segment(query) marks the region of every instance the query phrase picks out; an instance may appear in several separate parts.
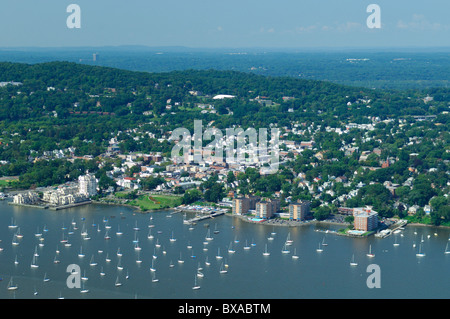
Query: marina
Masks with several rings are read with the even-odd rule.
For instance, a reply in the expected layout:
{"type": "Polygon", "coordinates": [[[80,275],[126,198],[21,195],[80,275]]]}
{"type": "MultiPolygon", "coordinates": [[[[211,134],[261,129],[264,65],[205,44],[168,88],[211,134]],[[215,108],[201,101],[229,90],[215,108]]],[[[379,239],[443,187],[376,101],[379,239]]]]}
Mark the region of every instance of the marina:
{"type": "Polygon", "coordinates": [[[195,218],[198,213],[165,210],[146,214],[141,214],[127,208],[94,204],[70,208],[62,213],[25,207],[12,206],[3,201],[0,205],[0,285],[0,298],[47,298],[52,299],[109,298],[287,298],[449,298],[448,281],[450,277],[449,229],[405,226],[394,238],[353,238],[334,235],[337,226],[325,229],[313,224],[301,227],[279,227],[250,223],[222,214],[214,217],[214,222],[207,224],[207,219],[188,224],[183,221],[195,218]],[[381,265],[382,276],[382,289],[367,289],[367,266],[374,263],[381,265]],[[81,288],[68,288],[66,282],[69,275],[66,270],[72,263],[80,267],[81,288]],[[413,283],[407,280],[412,273],[418,280],[413,283]],[[433,292],[426,288],[433,282],[433,292]]]}

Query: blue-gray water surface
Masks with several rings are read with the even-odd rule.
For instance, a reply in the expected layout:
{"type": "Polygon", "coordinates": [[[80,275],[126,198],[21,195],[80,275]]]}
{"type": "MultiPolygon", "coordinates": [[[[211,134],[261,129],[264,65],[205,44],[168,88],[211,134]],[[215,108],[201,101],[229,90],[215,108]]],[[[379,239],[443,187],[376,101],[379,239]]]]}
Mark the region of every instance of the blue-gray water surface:
{"type": "Polygon", "coordinates": [[[126,207],[99,205],[94,204],[58,211],[12,206],[3,201],[0,205],[0,299],[63,298],[105,298],[226,299],[382,298],[450,298],[450,254],[444,253],[450,237],[450,229],[408,225],[402,232],[383,239],[372,237],[362,239],[339,236],[323,230],[337,230],[340,226],[312,224],[298,227],[278,227],[249,223],[230,216],[223,216],[203,221],[192,227],[183,223],[184,214],[162,211],[143,214],[126,207]],[[68,287],[66,281],[69,275],[66,271],[69,264],[79,265],[83,279],[81,289],[68,287]],[[368,288],[367,280],[373,273],[366,270],[370,264],[378,264],[380,288],[368,288]],[[8,290],[11,278],[16,290],[8,290]],[[284,246],[287,238],[292,239],[292,245],[284,246]],[[419,248],[426,256],[418,257],[419,248]],[[349,265],[354,255],[355,266],[349,265]],[[368,257],[369,248],[375,256],[368,257]],[[318,253],[319,244],[324,251],[318,253]],[[264,256],[266,248],[270,255],[264,256]],[[31,267],[34,258],[36,267],[31,267]],[[201,289],[192,289],[195,284],[201,289]],[[212,239],[207,241],[208,232],[212,239]],[[64,239],[70,244],[67,248],[64,239]]]}

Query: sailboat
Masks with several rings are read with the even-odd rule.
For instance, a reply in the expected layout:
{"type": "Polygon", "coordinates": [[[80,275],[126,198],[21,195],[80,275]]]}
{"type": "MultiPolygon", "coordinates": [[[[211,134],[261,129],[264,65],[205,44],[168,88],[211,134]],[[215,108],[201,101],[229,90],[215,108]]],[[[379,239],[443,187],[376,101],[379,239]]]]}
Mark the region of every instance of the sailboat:
{"type": "Polygon", "coordinates": [[[325,237],[324,237],[322,242],[322,246],[328,246],[328,245],[325,241],[325,237]]]}
{"type": "Polygon", "coordinates": [[[228,248],[228,253],[235,253],[235,251],[232,247],[232,242],[230,242],[229,249],[228,248]]]}
{"type": "Polygon", "coordinates": [[[420,244],[419,247],[419,252],[417,253],[416,254],[417,257],[424,257],[425,255],[426,254],[422,252],[422,244],[420,244]]]}
{"type": "Polygon", "coordinates": [[[82,245],[80,248],[80,253],[79,251],[78,257],[82,258],[85,257],[85,253],[84,255],[82,251],[82,245]]]}
{"type": "Polygon", "coordinates": [[[133,230],[137,231],[141,230],[140,229],[137,224],[137,221],[135,221],[135,228],[134,226],[133,230]]]}
{"type": "Polygon", "coordinates": [[[351,266],[356,266],[359,265],[355,262],[355,258],[353,253],[352,258],[352,259],[350,263],[351,266]]]}
{"type": "Polygon", "coordinates": [[[296,248],[294,248],[294,254],[292,255],[292,259],[298,259],[299,257],[296,253],[296,248]]]}
{"type": "Polygon", "coordinates": [[[170,242],[175,242],[176,240],[176,238],[174,238],[174,235],[172,230],[172,235],[170,239],[169,238],[170,242]]]}
{"type": "Polygon", "coordinates": [[[218,252],[216,256],[216,259],[222,259],[223,258],[220,254],[220,249],[218,246],[218,252]]]}
{"type": "Polygon", "coordinates": [[[88,293],[89,291],[89,290],[85,288],[85,284],[86,283],[82,282],[82,290],[81,288],[80,293],[88,293]]]}
{"type": "Polygon", "coordinates": [[[16,237],[19,239],[23,238],[23,234],[21,232],[20,227],[19,227],[16,233],[16,237]]]}
{"type": "Polygon", "coordinates": [[[148,239],[153,239],[154,237],[152,234],[151,229],[150,227],[149,231],[148,236],[147,235],[148,239]]]}
{"type": "Polygon", "coordinates": [[[208,228],[207,234],[205,238],[206,241],[212,241],[213,239],[210,234],[210,229],[208,228]]]}
{"type": "Polygon", "coordinates": [[[369,251],[366,255],[366,256],[371,257],[375,257],[375,253],[374,255],[371,250],[371,244],[369,247],[369,251]]]}
{"type": "Polygon", "coordinates": [[[105,276],[106,275],[103,269],[103,266],[101,267],[100,276],[105,276]]]}
{"type": "Polygon", "coordinates": [[[138,254],[136,262],[138,264],[142,263],[142,260],[140,258],[140,251],[138,251],[138,254]]]}
{"type": "Polygon", "coordinates": [[[444,253],[446,254],[450,254],[449,245],[447,242],[446,247],[444,253]]]}
{"type": "Polygon", "coordinates": [[[159,279],[156,278],[156,272],[152,272],[152,281],[153,283],[158,282],[159,282],[159,279]]]}
{"type": "Polygon", "coordinates": [[[217,228],[217,222],[215,225],[214,234],[218,234],[219,232],[219,230],[217,228]]]}
{"type": "Polygon", "coordinates": [[[286,241],[282,250],[283,255],[284,254],[287,254],[291,252],[287,249],[287,245],[288,245],[286,241]]]}
{"type": "Polygon", "coordinates": [[[37,268],[39,267],[36,260],[36,255],[33,255],[32,263],[31,264],[31,268],[37,268]]]}
{"type": "Polygon", "coordinates": [[[396,246],[394,247],[399,246],[399,243],[397,242],[397,238],[395,235],[395,240],[393,246],[396,246]]]}
{"type": "Polygon", "coordinates": [[[179,265],[180,264],[184,263],[184,260],[182,258],[182,254],[180,251],[180,258],[178,260],[179,265]]]}
{"type": "Polygon", "coordinates": [[[92,255],[90,262],[90,266],[96,266],[97,264],[98,263],[94,261],[94,255],[92,255]]]}
{"type": "Polygon", "coordinates": [[[120,247],[118,247],[117,254],[116,252],[117,256],[121,257],[122,255],[121,250],[120,252],[120,247]]]}
{"type": "Polygon", "coordinates": [[[224,268],[224,264],[222,263],[220,267],[219,273],[222,274],[226,274],[227,272],[228,271],[224,268]]]}
{"type": "Polygon", "coordinates": [[[7,228],[14,229],[18,227],[15,223],[14,220],[14,219],[15,218],[11,218],[11,224],[7,226],[9,227],[7,228]]]}
{"type": "Polygon", "coordinates": [[[321,247],[321,242],[319,242],[319,247],[315,250],[318,252],[322,252],[323,250],[321,247]]]}
{"type": "Polygon", "coordinates": [[[152,266],[151,264],[150,270],[151,272],[155,272],[156,270],[154,267],[154,260],[156,259],[152,259],[152,266]]]}
{"type": "Polygon", "coordinates": [[[11,277],[7,287],[8,290],[17,290],[18,288],[18,286],[13,283],[13,277],[11,277]]]}
{"type": "Polygon", "coordinates": [[[248,246],[248,244],[247,239],[245,245],[243,248],[244,250],[248,250],[252,247],[248,246]]]}
{"type": "Polygon", "coordinates": [[[105,259],[106,262],[110,262],[112,260],[109,258],[109,254],[107,252],[105,259]]]}
{"type": "Polygon", "coordinates": [[[210,266],[211,263],[208,261],[208,256],[206,256],[205,263],[206,266],[210,266]]]}
{"type": "Polygon", "coordinates": [[[265,246],[265,251],[263,252],[263,256],[269,256],[270,254],[267,249],[267,243],[265,246]]]}
{"type": "Polygon", "coordinates": [[[14,264],[17,265],[19,264],[17,257],[17,256],[16,254],[14,264]]]}
{"type": "Polygon", "coordinates": [[[290,239],[290,231],[287,236],[286,243],[286,245],[292,245],[293,241],[294,240],[290,239]]]}
{"type": "Polygon", "coordinates": [[[197,284],[197,276],[194,276],[194,286],[192,288],[193,290],[197,290],[200,289],[200,285],[197,284]]]}
{"type": "Polygon", "coordinates": [[[43,281],[46,282],[47,282],[51,280],[47,277],[47,272],[46,274],[45,272],[43,281]]]}
{"type": "Polygon", "coordinates": [[[118,275],[115,282],[115,286],[117,287],[122,286],[122,284],[119,280],[119,276],[118,275]]]}
{"type": "Polygon", "coordinates": [[[118,229],[116,233],[117,236],[119,236],[123,234],[122,230],[121,232],[120,229],[120,225],[118,225],[118,229]]]}

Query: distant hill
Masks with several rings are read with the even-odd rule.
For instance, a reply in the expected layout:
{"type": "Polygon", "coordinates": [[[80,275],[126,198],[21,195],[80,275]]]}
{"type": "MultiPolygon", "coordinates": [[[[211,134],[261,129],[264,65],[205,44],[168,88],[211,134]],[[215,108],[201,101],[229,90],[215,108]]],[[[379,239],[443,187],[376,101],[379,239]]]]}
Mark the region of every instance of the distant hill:
{"type": "Polygon", "coordinates": [[[329,51],[299,51],[291,50],[281,51],[265,49],[195,49],[180,47],[159,47],[153,48],[137,46],[126,47],[72,48],[28,48],[0,50],[0,61],[35,63],[55,61],[66,61],[92,65],[111,67],[135,71],[158,72],[166,72],[192,69],[201,70],[215,69],[220,70],[232,70],[268,76],[288,76],[296,78],[322,80],[348,85],[382,89],[421,89],[435,87],[450,87],[450,50],[436,49],[428,51],[400,50],[368,51],[355,50],[329,51]]]}

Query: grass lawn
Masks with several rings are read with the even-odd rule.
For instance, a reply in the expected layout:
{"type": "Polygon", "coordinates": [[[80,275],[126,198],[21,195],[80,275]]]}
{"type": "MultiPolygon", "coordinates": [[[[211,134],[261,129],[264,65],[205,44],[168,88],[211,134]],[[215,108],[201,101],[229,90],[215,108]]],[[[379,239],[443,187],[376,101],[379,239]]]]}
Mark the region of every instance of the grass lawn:
{"type": "Polygon", "coordinates": [[[176,207],[182,203],[182,197],[177,196],[165,195],[140,195],[137,199],[129,201],[128,204],[139,207],[143,210],[154,210],[159,209],[176,207]]]}

